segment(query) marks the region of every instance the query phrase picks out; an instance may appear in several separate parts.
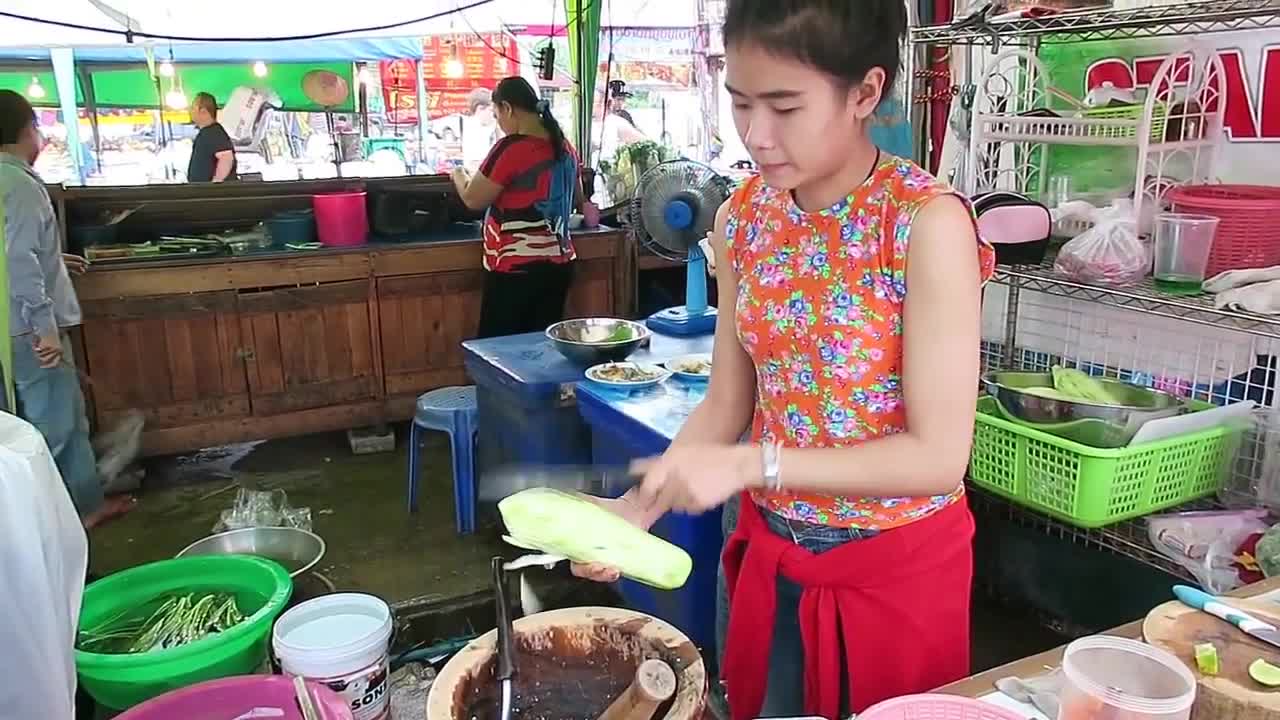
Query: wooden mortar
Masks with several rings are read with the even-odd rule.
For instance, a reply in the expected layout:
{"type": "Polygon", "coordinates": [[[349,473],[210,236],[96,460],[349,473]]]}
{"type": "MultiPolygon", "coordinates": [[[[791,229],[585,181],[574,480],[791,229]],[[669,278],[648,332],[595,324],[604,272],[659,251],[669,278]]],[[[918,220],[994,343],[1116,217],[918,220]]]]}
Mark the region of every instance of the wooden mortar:
{"type": "MultiPolygon", "coordinates": [[[[516,708],[549,672],[553,677],[561,662],[576,668],[589,667],[603,677],[607,686],[577,707],[566,708],[562,718],[580,717],[595,720],[635,681],[637,668],[647,659],[661,659],[676,673],[676,689],[673,698],[659,706],[653,720],[699,720],[704,713],[708,682],[704,663],[691,640],[672,626],[656,618],[630,610],[599,607],[580,607],[543,612],[514,621],[517,651],[516,708]]],[[[495,688],[493,673],[496,631],[491,631],[473,641],[448,662],[432,684],[427,701],[427,720],[472,720],[470,711],[477,702],[485,702],[495,688]]]]}

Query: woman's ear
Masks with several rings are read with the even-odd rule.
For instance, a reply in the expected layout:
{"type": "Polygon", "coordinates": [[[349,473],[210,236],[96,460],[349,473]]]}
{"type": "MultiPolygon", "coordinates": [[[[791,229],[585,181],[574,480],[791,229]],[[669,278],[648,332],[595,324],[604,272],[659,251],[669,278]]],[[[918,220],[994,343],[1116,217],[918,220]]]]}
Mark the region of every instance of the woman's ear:
{"type": "Polygon", "coordinates": [[[873,114],[887,90],[885,86],[886,74],[883,68],[877,66],[868,70],[861,82],[855,84],[850,88],[848,101],[855,117],[859,120],[865,120],[873,114]]]}

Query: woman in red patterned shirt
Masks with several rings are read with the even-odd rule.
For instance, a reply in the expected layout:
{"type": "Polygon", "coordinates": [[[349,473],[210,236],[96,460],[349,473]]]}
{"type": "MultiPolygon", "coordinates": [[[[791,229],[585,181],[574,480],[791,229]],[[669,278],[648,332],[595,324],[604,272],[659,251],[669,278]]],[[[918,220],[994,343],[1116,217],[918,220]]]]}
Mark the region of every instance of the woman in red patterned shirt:
{"type": "Polygon", "coordinates": [[[521,77],[508,77],[499,82],[492,94],[492,109],[504,137],[492,148],[474,177],[461,168],[454,170],[453,179],[464,204],[473,210],[486,209],[483,227],[485,281],[478,336],[484,338],[543,330],[561,319],[572,275],[572,262],[577,256],[568,230],[570,212],[582,199],[577,156],[545,101],[539,99],[532,86],[521,77]]]}
{"type": "MultiPolygon", "coordinates": [[[[729,629],[721,666],[733,719],[811,714],[834,717],[895,694],[922,692],[966,674],[973,529],[962,486],[971,441],[979,363],[981,286],[995,261],[990,247],[978,239],[968,201],[906,159],[883,154],[867,134],[875,109],[894,85],[907,18],[900,0],[729,0],[725,19],[726,79],[738,131],[759,171],[720,208],[714,238],[721,318],[715,333],[713,371],[706,396],[663,457],[636,463],[645,480],[636,492],[600,503],[646,527],[667,511],[699,513],[725,504],[730,536],[722,563],[728,602],[721,619],[729,629]]],[[[617,577],[609,567],[576,566],[575,573],[601,580],[617,577]]]]}

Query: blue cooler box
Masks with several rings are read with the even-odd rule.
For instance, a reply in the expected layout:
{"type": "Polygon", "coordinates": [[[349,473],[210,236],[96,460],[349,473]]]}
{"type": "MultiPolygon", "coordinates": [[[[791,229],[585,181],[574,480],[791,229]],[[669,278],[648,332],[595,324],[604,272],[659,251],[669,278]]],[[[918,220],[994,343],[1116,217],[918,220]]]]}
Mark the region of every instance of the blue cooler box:
{"type": "MultiPolygon", "coordinates": [[[[626,466],[632,459],[660,454],[667,448],[674,434],[705,391],[705,384],[686,384],[673,379],[656,388],[626,394],[586,382],[580,384],[578,390],[578,410],[591,428],[591,457],[597,465],[626,466]]],[[[704,650],[704,658],[715,658],[715,620],[716,582],[722,546],[721,511],[717,509],[698,516],[669,513],[650,529],[653,533],[686,550],[693,559],[693,570],[686,584],[675,591],[665,591],[627,580],[620,583],[622,593],[629,607],[653,615],[674,625],[704,650]]]]}

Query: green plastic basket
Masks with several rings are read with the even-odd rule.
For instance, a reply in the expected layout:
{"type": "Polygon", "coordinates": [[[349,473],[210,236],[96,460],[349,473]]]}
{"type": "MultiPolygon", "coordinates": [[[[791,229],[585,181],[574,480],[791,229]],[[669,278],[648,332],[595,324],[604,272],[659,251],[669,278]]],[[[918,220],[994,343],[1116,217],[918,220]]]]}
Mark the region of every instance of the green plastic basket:
{"type": "Polygon", "coordinates": [[[979,399],[970,464],[970,480],[974,485],[1014,502],[1082,528],[1096,528],[1145,515],[1215,493],[1220,488],[1240,438],[1240,430],[1224,426],[1136,446],[1114,449],[1097,449],[1042,432],[1002,418],[993,398],[983,397],[979,399]]]}

